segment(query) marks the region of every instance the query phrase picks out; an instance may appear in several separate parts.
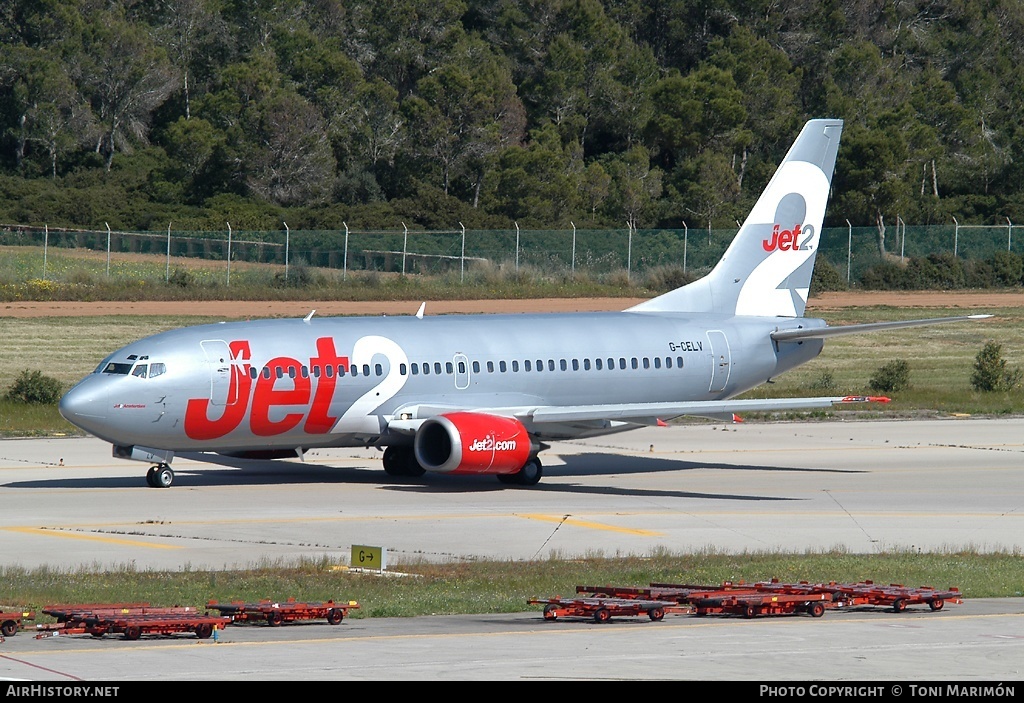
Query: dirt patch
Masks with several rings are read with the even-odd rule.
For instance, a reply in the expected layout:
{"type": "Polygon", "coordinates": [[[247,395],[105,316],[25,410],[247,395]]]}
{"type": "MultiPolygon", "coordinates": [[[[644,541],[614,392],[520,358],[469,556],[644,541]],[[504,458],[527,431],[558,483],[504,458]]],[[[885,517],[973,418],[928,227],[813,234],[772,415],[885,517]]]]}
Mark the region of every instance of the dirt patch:
{"type": "MultiPolygon", "coordinates": [[[[346,301],[228,301],[52,302],[16,302],[0,303],[0,316],[15,318],[117,315],[191,315],[242,319],[262,317],[302,317],[315,310],[317,316],[362,315],[411,315],[417,313],[421,300],[360,302],[346,301]]],[[[957,292],[935,291],[906,292],[870,291],[824,293],[809,300],[807,314],[853,307],[888,306],[898,308],[944,308],[979,309],[1007,307],[1024,307],[1024,291],[1015,290],[1004,292],[957,292]]],[[[427,301],[424,314],[496,313],[612,311],[625,309],[643,300],[629,298],[427,301]]]]}

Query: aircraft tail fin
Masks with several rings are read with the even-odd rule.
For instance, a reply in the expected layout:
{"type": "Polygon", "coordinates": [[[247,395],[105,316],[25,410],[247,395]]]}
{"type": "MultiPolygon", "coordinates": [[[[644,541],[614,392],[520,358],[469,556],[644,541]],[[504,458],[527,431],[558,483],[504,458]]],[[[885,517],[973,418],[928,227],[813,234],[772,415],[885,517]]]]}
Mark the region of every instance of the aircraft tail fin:
{"type": "Polygon", "coordinates": [[[711,312],[740,315],[803,317],[843,124],[839,119],[815,119],[807,122],[720,261],[706,277],[627,309],[638,312],[711,312]]]}

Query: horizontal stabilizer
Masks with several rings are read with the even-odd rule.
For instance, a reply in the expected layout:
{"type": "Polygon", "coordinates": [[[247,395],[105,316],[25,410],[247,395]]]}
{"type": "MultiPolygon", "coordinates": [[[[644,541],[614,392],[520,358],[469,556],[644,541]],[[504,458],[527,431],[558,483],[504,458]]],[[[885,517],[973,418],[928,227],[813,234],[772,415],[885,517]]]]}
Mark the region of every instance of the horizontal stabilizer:
{"type": "Polygon", "coordinates": [[[993,316],[986,314],[976,314],[974,315],[938,318],[868,323],[842,326],[784,330],[778,331],[771,334],[772,339],[776,341],[791,341],[814,338],[819,339],[842,335],[866,333],[878,331],[964,321],[985,319],[993,316]]]}

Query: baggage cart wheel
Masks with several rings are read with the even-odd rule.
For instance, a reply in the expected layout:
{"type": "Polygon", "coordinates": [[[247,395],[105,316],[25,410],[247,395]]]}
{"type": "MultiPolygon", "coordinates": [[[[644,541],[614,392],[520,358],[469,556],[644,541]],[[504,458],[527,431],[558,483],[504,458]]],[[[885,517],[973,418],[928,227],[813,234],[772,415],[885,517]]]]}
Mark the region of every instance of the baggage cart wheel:
{"type": "Polygon", "coordinates": [[[138,640],[141,635],[141,627],[137,626],[127,626],[124,631],[124,638],[127,640],[138,640]]]}
{"type": "Polygon", "coordinates": [[[929,607],[934,611],[938,611],[942,609],[944,605],[944,600],[940,598],[935,598],[929,602],[929,607]]]}
{"type": "Polygon", "coordinates": [[[205,639],[209,638],[212,634],[213,630],[213,626],[209,623],[199,623],[195,628],[195,633],[198,639],[205,639]]]}
{"type": "Polygon", "coordinates": [[[650,620],[655,621],[659,621],[663,619],[665,615],[665,610],[661,607],[656,607],[649,609],[648,614],[650,620]]]}
{"type": "Polygon", "coordinates": [[[906,607],[906,603],[904,599],[896,599],[892,605],[893,611],[897,613],[901,613],[905,611],[906,607]]]}
{"type": "Polygon", "coordinates": [[[279,626],[283,623],[284,618],[282,612],[275,610],[271,610],[273,611],[268,612],[266,618],[269,625],[274,627],[279,626]]]}
{"type": "Polygon", "coordinates": [[[545,620],[553,620],[557,619],[557,612],[558,606],[554,603],[550,603],[544,606],[543,612],[543,616],[545,620]]]}
{"type": "Polygon", "coordinates": [[[753,605],[746,605],[744,612],[744,616],[747,618],[753,618],[757,616],[759,612],[758,608],[753,605]]]}
{"type": "Polygon", "coordinates": [[[808,611],[812,617],[818,618],[822,616],[825,611],[825,607],[823,603],[819,602],[814,602],[808,607],[808,611]]]}
{"type": "Polygon", "coordinates": [[[342,609],[333,608],[328,611],[326,618],[329,625],[336,625],[341,623],[344,615],[342,609]]]}
{"type": "Polygon", "coordinates": [[[602,607],[597,609],[594,613],[593,617],[596,623],[604,623],[609,621],[611,617],[610,611],[606,607],[602,607]]]}
{"type": "Polygon", "coordinates": [[[3,636],[8,637],[12,636],[16,634],[18,630],[18,626],[16,622],[12,620],[8,620],[3,622],[0,626],[0,632],[3,636]]]}

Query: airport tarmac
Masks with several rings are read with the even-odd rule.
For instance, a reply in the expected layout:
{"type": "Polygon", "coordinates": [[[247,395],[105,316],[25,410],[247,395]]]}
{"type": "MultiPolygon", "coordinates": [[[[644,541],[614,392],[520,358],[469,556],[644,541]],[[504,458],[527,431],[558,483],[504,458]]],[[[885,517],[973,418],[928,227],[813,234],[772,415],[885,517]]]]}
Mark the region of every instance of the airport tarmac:
{"type": "MultiPolygon", "coordinates": [[[[552,557],[638,555],[659,551],[742,551],[844,549],[860,553],[901,549],[1021,550],[1024,546],[1024,418],[982,419],[958,417],[932,420],[714,423],[649,428],[592,440],[556,443],[544,454],[545,476],[535,488],[504,487],[491,477],[431,477],[398,481],[385,476],[376,449],[313,450],[302,462],[175,459],[176,482],[169,490],[146,487],[143,464],[112,459],[109,446],[92,438],[0,440],[0,551],[5,566],[134,566],[141,569],[219,569],[303,556],[347,561],[352,545],[382,546],[390,560],[536,559],[552,557]]],[[[36,639],[24,631],[0,644],[0,678],[50,681],[380,680],[679,679],[766,681],[1015,681],[1024,665],[1024,598],[972,599],[936,612],[828,611],[823,618],[796,617],[620,619],[601,625],[586,621],[544,621],[538,613],[420,618],[348,618],[339,626],[310,622],[276,629],[230,626],[214,641],[174,635],[128,642],[117,636],[36,639]]]]}

